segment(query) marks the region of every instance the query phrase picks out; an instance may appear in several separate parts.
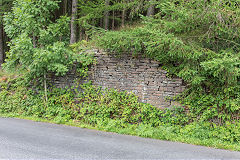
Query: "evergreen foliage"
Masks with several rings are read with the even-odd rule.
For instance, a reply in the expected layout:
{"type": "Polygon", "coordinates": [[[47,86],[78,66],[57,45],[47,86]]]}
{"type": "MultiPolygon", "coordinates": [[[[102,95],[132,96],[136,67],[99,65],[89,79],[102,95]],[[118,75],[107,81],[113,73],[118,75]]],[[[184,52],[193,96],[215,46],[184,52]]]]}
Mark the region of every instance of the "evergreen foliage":
{"type": "Polygon", "coordinates": [[[224,3],[221,1],[208,2],[202,1],[197,2],[193,1],[184,1],[177,3],[174,1],[159,2],[158,7],[161,11],[153,18],[149,18],[143,17],[144,22],[143,26],[127,30],[101,33],[101,36],[96,36],[95,40],[98,45],[112,52],[120,53],[127,52],[134,55],[143,54],[162,63],[171,73],[184,79],[189,84],[188,89],[182,99],[185,104],[189,106],[196,119],[207,120],[213,120],[217,119],[221,121],[230,120],[239,117],[240,105],[240,74],[239,29],[238,14],[239,9],[237,1],[229,3],[224,3]]]}

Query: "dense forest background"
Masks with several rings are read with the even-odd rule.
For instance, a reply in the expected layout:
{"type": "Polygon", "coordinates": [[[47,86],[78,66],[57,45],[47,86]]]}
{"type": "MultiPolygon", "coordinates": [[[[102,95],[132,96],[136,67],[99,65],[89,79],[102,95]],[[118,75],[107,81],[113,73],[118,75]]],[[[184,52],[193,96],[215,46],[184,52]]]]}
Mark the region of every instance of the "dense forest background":
{"type": "MultiPolygon", "coordinates": [[[[62,16],[66,16],[71,17],[71,22],[69,25],[71,29],[70,40],[70,44],[83,40],[88,40],[89,36],[87,33],[92,27],[101,28],[107,30],[115,30],[125,26],[127,24],[131,24],[140,19],[140,14],[149,16],[154,15],[155,11],[155,1],[139,0],[116,0],[118,1],[110,0],[67,0],[57,1],[57,0],[53,2],[55,2],[59,5],[49,12],[48,13],[50,18],[51,16],[51,21],[55,21],[62,16]]],[[[0,7],[0,21],[1,19],[0,28],[0,63],[2,64],[6,57],[5,52],[9,50],[7,43],[12,38],[6,34],[4,27],[4,14],[13,11],[12,6],[16,7],[17,3],[20,3],[20,1],[15,0],[1,0],[0,7]]],[[[51,2],[51,0],[45,1],[21,1],[26,3],[30,2],[38,6],[34,9],[45,9],[45,3],[51,2]]],[[[40,37],[32,37],[37,40],[40,37]]],[[[41,18],[46,18],[44,17],[38,17],[41,18]]]]}

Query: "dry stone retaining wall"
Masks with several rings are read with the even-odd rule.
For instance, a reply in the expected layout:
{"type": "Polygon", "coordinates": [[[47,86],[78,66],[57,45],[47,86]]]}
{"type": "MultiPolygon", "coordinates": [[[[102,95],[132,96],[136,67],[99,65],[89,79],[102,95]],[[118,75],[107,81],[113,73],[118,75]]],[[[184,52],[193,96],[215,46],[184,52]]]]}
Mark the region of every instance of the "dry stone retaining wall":
{"type": "Polygon", "coordinates": [[[172,105],[176,105],[177,103],[170,99],[182,92],[185,88],[181,79],[177,78],[168,78],[165,70],[161,69],[160,63],[156,61],[145,58],[140,57],[136,58],[129,54],[124,54],[119,57],[115,55],[109,54],[109,55],[103,52],[96,52],[95,57],[98,63],[94,66],[91,67],[90,74],[90,80],[92,80],[93,84],[98,86],[102,86],[103,89],[108,88],[113,88],[117,89],[121,91],[126,91],[135,93],[139,97],[140,101],[145,103],[149,103],[158,107],[169,107],[172,105]]]}
{"type": "MultiPolygon", "coordinates": [[[[94,50],[97,64],[91,66],[88,79],[92,81],[95,86],[100,86],[104,89],[109,88],[114,88],[123,91],[133,92],[138,96],[140,101],[145,103],[149,103],[157,107],[163,108],[178,104],[171,98],[175,96],[182,92],[185,88],[181,79],[177,78],[168,78],[165,70],[161,69],[160,63],[156,61],[141,57],[135,58],[128,54],[124,54],[119,57],[115,55],[97,51],[98,50],[94,50]]],[[[62,87],[72,85],[74,84],[74,79],[80,78],[72,72],[65,77],[55,78],[52,77],[52,82],[58,87],[62,87]]]]}

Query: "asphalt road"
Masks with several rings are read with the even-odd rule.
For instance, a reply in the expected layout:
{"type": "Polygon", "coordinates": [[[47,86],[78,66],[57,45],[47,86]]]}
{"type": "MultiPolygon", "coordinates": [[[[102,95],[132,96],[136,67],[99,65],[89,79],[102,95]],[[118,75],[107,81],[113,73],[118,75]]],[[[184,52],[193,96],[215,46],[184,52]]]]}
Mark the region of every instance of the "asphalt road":
{"type": "Polygon", "coordinates": [[[108,133],[92,130],[66,126],[36,122],[25,120],[5,118],[0,118],[0,159],[240,159],[240,152],[234,152],[225,150],[213,149],[211,148],[186,144],[156,140],[116,134],[112,133],[108,133]]]}

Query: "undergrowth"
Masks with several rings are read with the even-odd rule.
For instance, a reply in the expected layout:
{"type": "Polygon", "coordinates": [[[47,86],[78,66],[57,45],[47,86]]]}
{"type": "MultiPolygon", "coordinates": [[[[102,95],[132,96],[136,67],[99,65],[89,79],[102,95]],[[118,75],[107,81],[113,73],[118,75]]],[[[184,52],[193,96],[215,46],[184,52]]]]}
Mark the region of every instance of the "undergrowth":
{"type": "Polygon", "coordinates": [[[1,88],[0,97],[0,115],[15,117],[31,117],[31,119],[43,120],[56,123],[67,124],[78,126],[77,124],[89,128],[93,128],[106,131],[135,135],[145,137],[189,143],[228,149],[235,150],[240,150],[240,122],[231,123],[229,122],[222,123],[222,125],[217,125],[212,122],[194,122],[190,113],[180,107],[171,109],[162,110],[150,105],[151,104],[140,103],[137,96],[132,93],[122,92],[112,89],[107,89],[103,90],[99,87],[95,87],[88,83],[81,85],[81,91],[75,87],[63,89],[53,88],[49,89],[48,94],[48,101],[45,100],[45,95],[44,91],[28,88],[23,85],[19,85],[22,80],[21,76],[12,79],[5,77],[7,78],[2,78],[0,84],[1,88]]]}

